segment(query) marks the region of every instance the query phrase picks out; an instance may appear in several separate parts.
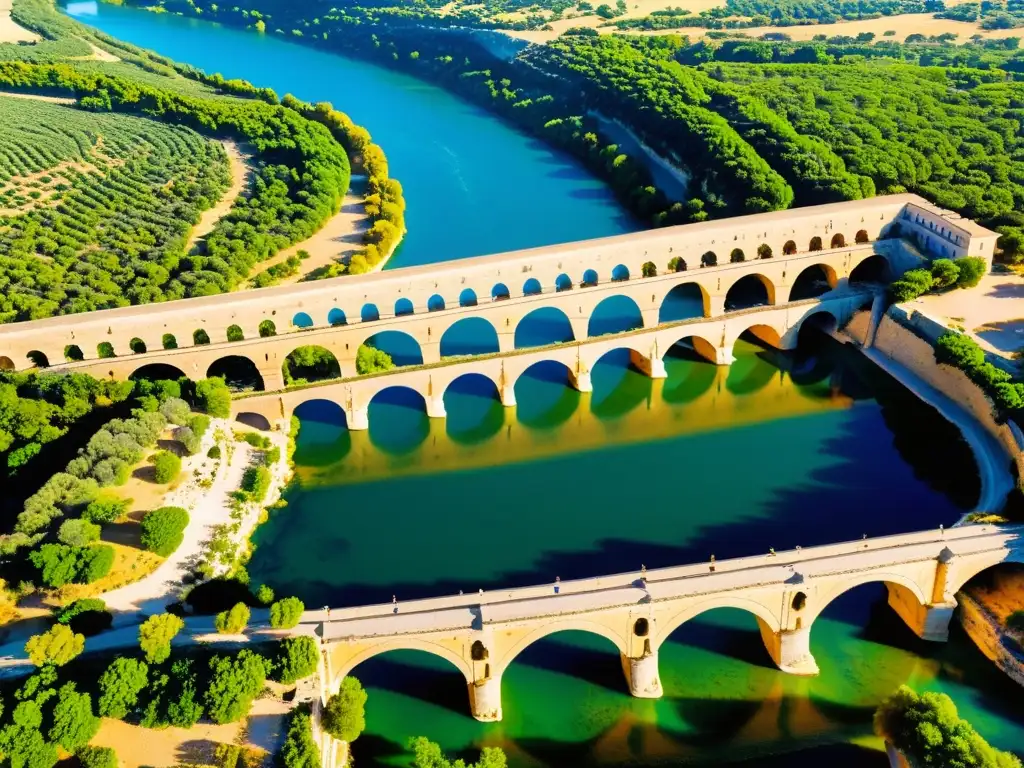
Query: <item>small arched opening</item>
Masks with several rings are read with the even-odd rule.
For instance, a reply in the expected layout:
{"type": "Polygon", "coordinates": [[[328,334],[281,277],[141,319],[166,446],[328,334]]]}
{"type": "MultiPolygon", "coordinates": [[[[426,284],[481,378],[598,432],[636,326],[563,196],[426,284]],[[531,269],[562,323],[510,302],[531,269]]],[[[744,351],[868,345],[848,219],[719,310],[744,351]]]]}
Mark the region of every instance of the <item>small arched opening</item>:
{"type": "Polygon", "coordinates": [[[628,281],[630,278],[630,274],[629,270],[625,265],[619,264],[614,267],[612,271],[612,276],[611,278],[613,282],[619,282],[628,281]]]}
{"type": "Polygon", "coordinates": [[[211,343],[211,340],[207,332],[203,329],[196,329],[193,333],[193,345],[207,345],[211,343]]]}
{"type": "Polygon", "coordinates": [[[586,269],[582,277],[581,287],[592,287],[598,285],[598,273],[592,269],[586,269]]]}
{"type": "Polygon", "coordinates": [[[773,252],[770,246],[765,243],[763,243],[757,247],[757,255],[759,259],[769,259],[773,257],[773,252]]]}
{"type": "Polygon", "coordinates": [[[470,307],[477,306],[478,303],[476,294],[474,290],[469,288],[466,288],[460,293],[459,302],[460,307],[470,307]]]}
{"type": "Polygon", "coordinates": [[[659,310],[659,323],[668,323],[693,318],[707,316],[710,310],[709,304],[710,300],[703,287],[696,283],[684,283],[674,287],[666,296],[659,310]]]}
{"type": "Polygon", "coordinates": [[[296,348],[286,357],[282,365],[283,378],[286,386],[299,385],[319,381],[340,378],[341,370],[337,359],[334,354],[324,347],[317,345],[305,345],[296,348]]]}
{"type": "Polygon", "coordinates": [[[657,276],[658,272],[657,267],[653,261],[645,261],[641,267],[641,275],[646,278],[657,276]]]}
{"type": "Polygon", "coordinates": [[[717,266],[717,255],[712,251],[706,251],[701,257],[701,267],[712,267],[717,266]]]}
{"type": "MultiPolygon", "coordinates": [[[[64,350],[65,359],[72,362],[84,360],[84,356],[82,351],[78,345],[67,345],[64,350]]],[[[13,369],[13,361],[11,364],[11,369],[13,369]]]]}
{"type": "Polygon", "coordinates": [[[333,327],[343,326],[347,325],[347,318],[345,312],[339,308],[332,308],[328,314],[327,319],[329,325],[333,327]]]}
{"type": "Polygon", "coordinates": [[[14,361],[10,357],[6,356],[0,356],[0,371],[14,371],[16,368],[14,361]]]}
{"type": "Polygon", "coordinates": [[[600,302],[593,311],[588,322],[588,337],[592,337],[623,332],[643,327],[643,320],[641,312],[635,301],[631,297],[621,295],[608,297],[600,302]]]}
{"type": "Polygon", "coordinates": [[[574,337],[572,326],[567,316],[562,310],[555,307],[543,307],[532,311],[520,320],[516,326],[514,338],[514,345],[516,349],[538,347],[573,341],[574,337]]]}
{"type": "Polygon", "coordinates": [[[27,357],[34,367],[39,368],[45,368],[49,367],[49,362],[47,356],[42,352],[38,350],[32,350],[27,353],[27,357]]]}
{"type": "Polygon", "coordinates": [[[362,322],[371,322],[378,321],[380,317],[379,311],[376,305],[372,303],[365,303],[361,309],[360,317],[362,322]]]}
{"type": "Polygon", "coordinates": [[[491,301],[499,301],[508,300],[510,297],[510,292],[507,286],[503,283],[497,283],[492,287],[491,294],[491,301]]]}
{"type": "Polygon", "coordinates": [[[446,307],[444,298],[438,294],[434,294],[429,297],[427,306],[429,312],[443,311],[446,307]]]}
{"type": "Polygon", "coordinates": [[[406,316],[414,314],[414,307],[412,302],[409,298],[403,297],[396,301],[394,309],[394,313],[396,317],[406,316]]]}
{"type": "Polygon", "coordinates": [[[476,355],[497,353],[499,349],[499,342],[497,333],[493,325],[486,319],[479,317],[467,317],[456,322],[445,331],[440,340],[440,354],[442,358],[456,356],[476,355]]]}
{"type": "Polygon", "coordinates": [[[381,351],[390,357],[395,366],[419,365],[423,363],[422,351],[418,342],[410,335],[404,332],[388,330],[373,335],[365,341],[365,345],[381,351]]]}
{"type": "Polygon", "coordinates": [[[855,238],[855,243],[859,244],[868,243],[870,240],[870,238],[867,231],[863,229],[856,231],[855,238]]]}
{"type": "Polygon", "coordinates": [[[370,441],[377,448],[388,454],[397,455],[407,454],[421,445],[429,433],[429,421],[426,410],[426,402],[420,393],[410,388],[402,386],[391,386],[375,394],[368,406],[369,432],[370,441]]]}
{"type": "Polygon", "coordinates": [[[742,249],[736,248],[731,251],[730,256],[730,263],[741,263],[745,261],[745,255],[742,249]]]}
{"type": "Polygon", "coordinates": [[[229,325],[226,331],[226,337],[228,342],[236,342],[244,340],[244,332],[238,324],[229,325]]]}
{"type": "Polygon", "coordinates": [[[809,251],[819,251],[823,249],[822,238],[818,236],[811,237],[809,244],[809,251]]]}
{"type": "Polygon", "coordinates": [[[571,279],[568,275],[563,273],[557,276],[555,283],[555,288],[556,292],[561,292],[571,290],[573,289],[573,283],[571,279]]]}
{"type": "Polygon", "coordinates": [[[261,338],[267,338],[277,336],[276,325],[273,320],[266,319],[261,322],[258,327],[258,333],[261,338]]]}
{"type": "Polygon", "coordinates": [[[735,282],[729,289],[726,295],[724,307],[727,312],[762,306],[772,305],[775,303],[774,286],[766,277],[758,274],[744,276],[735,282]]]}
{"type": "Polygon", "coordinates": [[[667,267],[670,272],[680,272],[687,271],[687,263],[683,258],[676,256],[670,259],[667,264],[667,267]]]}
{"type": "Polygon", "coordinates": [[[830,246],[833,249],[842,248],[846,246],[846,243],[844,235],[840,233],[835,233],[831,239],[830,246]]]}
{"type": "Polygon", "coordinates": [[[235,391],[263,391],[265,387],[262,377],[253,361],[243,356],[231,355],[220,358],[210,365],[206,374],[206,378],[217,377],[222,377],[229,388],[235,391]]]}
{"type": "Polygon", "coordinates": [[[532,296],[542,294],[542,287],[540,281],[535,278],[530,278],[524,282],[522,291],[524,296],[532,296]]]}
{"type": "Polygon", "coordinates": [[[312,328],[314,324],[310,315],[305,312],[297,312],[292,319],[292,325],[297,328],[302,329],[312,328]]]}
{"type": "Polygon", "coordinates": [[[850,285],[861,284],[859,285],[883,284],[888,283],[891,277],[891,272],[888,261],[883,255],[875,254],[863,260],[852,270],[849,279],[850,285]]]}
{"type": "Polygon", "coordinates": [[[102,342],[97,345],[97,353],[99,358],[112,358],[116,356],[113,346],[110,342],[102,342]]]}
{"type": "Polygon", "coordinates": [[[793,255],[797,253],[797,246],[794,240],[787,240],[783,247],[783,255],[793,255]]]}
{"type": "Polygon", "coordinates": [[[456,442],[462,444],[474,444],[489,439],[500,431],[505,422],[504,408],[501,403],[497,385],[488,377],[478,373],[471,373],[460,376],[452,381],[444,391],[443,400],[447,414],[445,428],[448,435],[456,442]]]}
{"type": "Polygon", "coordinates": [[[789,301],[797,301],[805,299],[815,298],[824,294],[835,288],[837,280],[836,272],[831,266],[824,264],[816,264],[807,267],[800,272],[790,289],[789,301]]]}
{"type": "Polygon", "coordinates": [[[161,340],[162,348],[166,350],[178,349],[178,344],[176,338],[173,334],[167,333],[163,335],[161,340]]]}
{"type": "Polygon", "coordinates": [[[141,338],[133,337],[129,342],[129,347],[133,354],[145,354],[147,351],[147,347],[145,343],[141,338]]]}

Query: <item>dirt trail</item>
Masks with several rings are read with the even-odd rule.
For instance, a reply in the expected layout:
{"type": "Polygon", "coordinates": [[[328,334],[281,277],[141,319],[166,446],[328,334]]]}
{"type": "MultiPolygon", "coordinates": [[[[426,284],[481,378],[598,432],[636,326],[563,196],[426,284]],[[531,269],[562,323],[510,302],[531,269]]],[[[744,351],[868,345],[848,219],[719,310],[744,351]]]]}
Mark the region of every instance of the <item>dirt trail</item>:
{"type": "Polygon", "coordinates": [[[199,223],[194,227],[186,245],[186,251],[191,252],[199,241],[210,233],[216,225],[231,209],[237,197],[249,188],[254,174],[252,160],[254,153],[251,149],[232,140],[223,140],[222,143],[227,154],[231,170],[232,182],[230,187],[216,204],[202,213],[199,223]]]}
{"type": "Polygon", "coordinates": [[[69,97],[60,97],[29,93],[23,93],[0,91],[0,97],[33,100],[40,101],[69,106],[76,105],[76,99],[69,97]]]}
{"type": "Polygon", "coordinates": [[[38,35],[22,27],[13,21],[10,15],[13,0],[0,0],[0,43],[36,42],[40,39],[38,35]]]}

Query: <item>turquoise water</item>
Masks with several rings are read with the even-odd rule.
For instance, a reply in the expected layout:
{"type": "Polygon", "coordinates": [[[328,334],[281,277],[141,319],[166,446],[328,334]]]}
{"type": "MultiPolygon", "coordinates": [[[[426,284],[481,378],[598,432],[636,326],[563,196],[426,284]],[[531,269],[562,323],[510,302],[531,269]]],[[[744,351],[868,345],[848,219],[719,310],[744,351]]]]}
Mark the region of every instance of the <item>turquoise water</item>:
{"type": "Polygon", "coordinates": [[[366,128],[386,152],[391,174],[402,182],[408,206],[406,214],[408,233],[387,267],[394,268],[634,231],[641,226],[619,207],[610,190],[570,157],[553,150],[464,101],[419,80],[368,64],[290,43],[271,35],[262,36],[206,22],[93,2],[69,3],[69,14],[113,36],[229,78],[238,78],[310,101],[329,101],[366,128]]]}

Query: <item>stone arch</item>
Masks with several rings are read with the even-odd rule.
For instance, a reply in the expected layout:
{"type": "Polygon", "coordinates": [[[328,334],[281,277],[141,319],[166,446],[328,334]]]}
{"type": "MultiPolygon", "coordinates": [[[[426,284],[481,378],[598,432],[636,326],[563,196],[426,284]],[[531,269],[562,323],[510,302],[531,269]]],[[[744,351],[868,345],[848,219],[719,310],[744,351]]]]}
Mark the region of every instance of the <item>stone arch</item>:
{"type": "Polygon", "coordinates": [[[727,312],[765,305],[775,305],[775,285],[766,277],[758,273],[744,275],[732,283],[726,294],[724,307],[727,312]]]}
{"type": "Polygon", "coordinates": [[[769,325],[763,324],[753,324],[747,328],[734,339],[733,344],[740,338],[748,334],[767,346],[773,347],[777,349],[781,348],[783,344],[782,339],[782,333],[777,329],[769,325]]]}
{"type": "Polygon", "coordinates": [[[176,366],[166,363],[148,363],[139,366],[127,377],[131,380],[147,379],[148,380],[177,380],[183,378],[189,378],[186,373],[176,366]]]}
{"type": "MultiPolygon", "coordinates": [[[[411,650],[422,651],[439,657],[449,662],[462,673],[468,685],[474,682],[472,663],[443,645],[428,640],[404,636],[385,639],[361,651],[332,669],[331,692],[335,692],[340,685],[341,680],[360,664],[374,657],[390,651],[401,650],[411,650]]],[[[332,648],[328,653],[333,656],[336,649],[332,648]]]]}
{"type": "Polygon", "coordinates": [[[887,283],[892,275],[891,266],[887,258],[880,254],[872,254],[859,262],[852,270],[849,277],[849,283],[853,284],[860,283],[887,283]]]}
{"type": "Polygon", "coordinates": [[[688,356],[693,355],[714,364],[718,364],[718,348],[708,340],[700,336],[692,335],[686,335],[664,346],[665,351],[663,355],[663,359],[679,352],[673,352],[677,347],[688,356]]]}
{"type": "Polygon", "coordinates": [[[845,236],[841,233],[835,233],[831,239],[830,244],[830,248],[834,249],[838,248],[842,248],[846,246],[845,236]]]}
{"type": "Polygon", "coordinates": [[[557,276],[555,282],[555,288],[556,292],[560,292],[570,290],[573,288],[573,283],[570,277],[567,274],[563,273],[557,276]]]}
{"type": "Polygon", "coordinates": [[[133,337],[129,342],[129,347],[133,354],[146,354],[147,350],[147,345],[140,337],[133,337]]]}
{"type": "Polygon", "coordinates": [[[817,297],[832,290],[836,287],[838,278],[835,269],[827,264],[819,263],[805,267],[794,280],[790,288],[788,301],[794,301],[817,297]]]}
{"type": "Polygon", "coordinates": [[[459,302],[460,307],[470,307],[477,306],[477,296],[474,290],[470,288],[466,288],[460,293],[459,302]]]}
{"type": "Polygon", "coordinates": [[[891,589],[895,587],[909,592],[922,606],[929,602],[924,589],[912,579],[901,574],[891,573],[870,573],[857,575],[846,581],[840,583],[828,592],[814,600],[807,613],[803,617],[805,626],[809,626],[831,603],[842,595],[858,587],[871,583],[881,582],[891,589]]]}
{"type": "Polygon", "coordinates": [[[667,267],[670,272],[680,272],[687,271],[687,264],[685,260],[680,257],[676,256],[671,258],[667,264],[667,267]]]}
{"type": "Polygon", "coordinates": [[[652,640],[652,649],[657,650],[673,632],[685,623],[708,611],[723,608],[730,608],[742,610],[755,616],[760,624],[766,627],[774,634],[782,630],[781,620],[768,607],[753,599],[740,597],[723,596],[710,598],[689,606],[663,621],[656,628],[656,635],[652,640]]]}
{"type": "Polygon", "coordinates": [[[593,269],[588,269],[584,271],[582,280],[581,287],[592,287],[597,285],[599,281],[599,277],[597,271],[593,269]]]}
{"type": "Polygon", "coordinates": [[[408,297],[402,297],[396,301],[394,309],[394,315],[397,317],[405,316],[414,314],[414,308],[413,303],[408,297]]]}
{"type": "Polygon", "coordinates": [[[972,580],[983,574],[1004,565],[1024,565],[1024,554],[1014,549],[1006,551],[1007,556],[1003,557],[1003,551],[999,551],[984,559],[980,564],[972,562],[969,568],[963,569],[953,567],[954,574],[949,578],[947,586],[947,593],[951,596],[958,592],[972,580]]]}
{"type": "Polygon", "coordinates": [[[342,404],[330,398],[316,397],[316,390],[306,390],[312,396],[296,404],[292,411],[292,415],[299,419],[301,439],[296,448],[300,454],[309,445],[314,446],[318,453],[315,460],[318,466],[343,458],[351,446],[348,417],[342,404]],[[323,447],[332,445],[332,450],[323,453],[323,447]]]}
{"type": "Polygon", "coordinates": [[[207,332],[204,329],[200,328],[193,331],[193,344],[197,346],[210,344],[211,340],[207,332]]]}
{"type": "Polygon", "coordinates": [[[390,455],[406,455],[411,451],[416,450],[428,437],[430,430],[426,397],[420,390],[409,386],[398,384],[385,387],[373,394],[367,405],[367,423],[371,442],[378,449],[390,455]],[[377,419],[382,412],[390,412],[391,416],[397,418],[398,424],[390,419],[377,419]]]}
{"type": "Polygon", "coordinates": [[[261,431],[271,431],[272,426],[268,418],[262,414],[254,412],[247,412],[243,411],[236,415],[235,420],[239,423],[261,431]]]}
{"type": "Polygon", "coordinates": [[[510,292],[507,286],[503,283],[499,282],[492,287],[491,292],[491,297],[492,301],[506,300],[510,298],[510,292]]]}
{"type": "Polygon", "coordinates": [[[166,350],[178,349],[178,344],[175,335],[170,333],[165,333],[162,337],[161,342],[162,348],[166,350]]]}
{"type": "Polygon", "coordinates": [[[47,356],[42,352],[38,350],[33,350],[28,352],[26,356],[33,366],[39,368],[45,368],[49,367],[49,362],[47,356]]]}
{"type": "Polygon", "coordinates": [[[615,333],[619,333],[644,327],[641,311],[635,300],[628,296],[620,295],[614,295],[601,300],[591,313],[588,323],[588,337],[592,337],[615,333]],[[612,314],[606,318],[599,316],[602,310],[612,314]]]}
{"type": "Polygon", "coordinates": [[[396,366],[418,365],[423,363],[422,349],[418,340],[410,334],[396,330],[385,330],[368,336],[362,343],[384,352],[389,355],[396,366]]]}
{"type": "Polygon", "coordinates": [[[286,386],[297,383],[303,383],[327,380],[341,377],[341,368],[336,356],[328,349],[319,345],[298,345],[290,351],[282,363],[282,373],[286,386]]]}
{"type": "Polygon", "coordinates": [[[666,323],[696,317],[706,317],[710,315],[710,297],[706,289],[697,282],[688,282],[676,285],[667,294],[660,305],[658,323],[666,323]]]}
{"type": "Polygon", "coordinates": [[[379,311],[376,305],[372,303],[365,303],[361,310],[360,317],[362,322],[373,322],[380,319],[379,311]]]}
{"type": "Polygon", "coordinates": [[[766,243],[763,243],[757,247],[757,257],[760,259],[769,259],[773,257],[773,252],[770,246],[766,243]]]}
{"type": "Polygon", "coordinates": [[[496,670],[498,674],[503,673],[519,654],[531,645],[550,635],[566,631],[579,631],[598,635],[609,640],[621,654],[628,655],[628,641],[618,633],[606,626],[597,622],[580,618],[568,617],[563,620],[555,620],[544,623],[517,641],[497,659],[492,658],[492,670],[496,670]]]}
{"type": "Polygon", "coordinates": [[[266,319],[261,322],[258,327],[258,333],[261,338],[267,338],[277,336],[276,325],[271,319],[266,319]]]}
{"type": "Polygon", "coordinates": [[[622,264],[618,264],[613,268],[611,278],[612,282],[619,282],[628,281],[630,278],[630,273],[628,268],[622,264]]]}
{"type": "Polygon", "coordinates": [[[230,388],[237,389],[246,389],[251,387],[257,391],[261,391],[265,389],[262,376],[259,372],[256,363],[248,357],[243,355],[224,355],[211,363],[206,372],[206,377],[222,376],[230,388]]]}
{"type": "Polygon", "coordinates": [[[808,251],[819,251],[823,249],[822,238],[818,236],[815,236],[810,239],[808,251]]]}
{"type": "Polygon", "coordinates": [[[440,357],[490,354],[499,352],[499,342],[497,332],[492,323],[487,319],[480,317],[464,317],[447,328],[442,335],[440,341],[440,357]]]}
{"type": "Polygon", "coordinates": [[[345,312],[339,308],[332,308],[328,314],[327,321],[330,326],[335,327],[347,325],[347,318],[345,312]]]}
{"type": "Polygon", "coordinates": [[[434,294],[428,299],[427,306],[429,312],[441,311],[445,309],[446,306],[444,298],[438,294],[434,294]]]}
{"type": "Polygon", "coordinates": [[[500,400],[500,394],[498,388],[498,383],[486,373],[477,371],[462,373],[449,380],[444,386],[444,394],[447,395],[448,391],[452,389],[456,382],[472,379],[478,379],[481,383],[486,382],[493,388],[495,399],[500,400]]]}
{"type": "Polygon", "coordinates": [[[797,253],[797,246],[794,240],[788,240],[783,246],[783,255],[792,255],[797,253]]]}
{"type": "Polygon", "coordinates": [[[244,334],[242,328],[236,324],[231,324],[226,331],[226,338],[228,342],[236,342],[244,340],[244,334]]]}
{"type": "Polygon", "coordinates": [[[745,261],[745,255],[742,249],[738,248],[734,248],[730,254],[730,263],[741,263],[745,261]]]}
{"type": "Polygon", "coordinates": [[[717,255],[712,251],[708,251],[701,255],[700,267],[712,267],[717,266],[717,255]]]}
{"type": "Polygon", "coordinates": [[[292,325],[300,329],[311,328],[314,324],[310,315],[305,312],[297,312],[292,319],[292,325]]]}
{"type": "Polygon", "coordinates": [[[514,348],[519,349],[546,346],[550,344],[567,342],[575,340],[571,323],[564,311],[556,307],[549,307],[535,309],[519,320],[516,326],[514,337],[514,348]]]}
{"type": "Polygon", "coordinates": [[[839,320],[835,313],[829,309],[823,308],[819,308],[804,317],[795,325],[798,335],[802,332],[804,328],[818,328],[827,332],[838,330],[839,320]]]}
{"type": "MultiPolygon", "coordinates": [[[[64,350],[65,360],[74,362],[83,360],[84,356],[81,349],[78,345],[67,345],[64,350]]],[[[0,370],[2,370],[2,363],[0,363],[0,370]]],[[[13,370],[13,361],[11,364],[13,370]]]]}
{"type": "Polygon", "coordinates": [[[867,231],[863,229],[856,231],[855,238],[855,243],[859,244],[868,243],[870,240],[870,238],[867,231]]]}
{"type": "Polygon", "coordinates": [[[530,278],[525,281],[522,292],[524,296],[532,296],[542,294],[542,287],[540,281],[536,278],[530,278]]]}
{"type": "Polygon", "coordinates": [[[443,387],[442,400],[446,412],[445,433],[455,442],[462,445],[474,445],[494,437],[506,424],[505,410],[502,405],[499,384],[487,372],[464,372],[445,383],[434,380],[434,393],[443,387]]]}
{"type": "Polygon", "coordinates": [[[10,357],[6,356],[0,356],[0,371],[12,371],[16,369],[15,363],[10,357]]]}
{"type": "Polygon", "coordinates": [[[110,342],[102,342],[97,345],[97,354],[99,358],[112,358],[116,356],[113,346],[110,342]]]}

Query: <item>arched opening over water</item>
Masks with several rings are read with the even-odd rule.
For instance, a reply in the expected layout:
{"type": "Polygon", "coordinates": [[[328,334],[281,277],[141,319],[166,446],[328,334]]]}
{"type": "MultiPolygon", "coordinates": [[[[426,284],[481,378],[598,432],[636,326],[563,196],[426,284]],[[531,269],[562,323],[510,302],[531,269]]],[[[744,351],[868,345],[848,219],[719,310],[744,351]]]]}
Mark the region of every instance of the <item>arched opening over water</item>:
{"type": "Polygon", "coordinates": [[[297,312],[292,319],[292,325],[297,328],[301,329],[312,328],[314,324],[310,315],[305,312],[297,312]]]}
{"type": "Polygon", "coordinates": [[[491,294],[491,301],[500,301],[510,299],[510,292],[507,286],[503,283],[497,283],[492,287],[491,294]]]}
{"type": "Polygon", "coordinates": [[[368,346],[373,347],[389,355],[396,366],[418,365],[423,363],[422,351],[418,342],[409,334],[399,331],[388,330],[370,336],[364,343],[368,346]]]}
{"type": "Polygon", "coordinates": [[[787,240],[783,247],[783,255],[793,255],[797,253],[797,246],[794,240],[787,240]]]}
{"type": "Polygon", "coordinates": [[[596,286],[599,280],[597,271],[593,269],[587,269],[583,274],[581,285],[581,287],[589,287],[596,286]]]}
{"type": "Polygon", "coordinates": [[[14,362],[10,357],[6,356],[0,356],[0,370],[5,371],[12,371],[16,369],[16,366],[14,362]]]}
{"type": "Polygon", "coordinates": [[[258,327],[259,336],[263,338],[273,337],[277,335],[276,324],[271,320],[268,319],[261,322],[258,327]]]}
{"type": "Polygon", "coordinates": [[[178,349],[178,344],[176,338],[173,334],[167,333],[163,335],[161,340],[162,348],[166,350],[178,349]]]}
{"type": "Polygon", "coordinates": [[[648,402],[651,397],[654,381],[635,366],[637,353],[628,348],[616,348],[605,353],[591,366],[591,379],[593,390],[590,401],[590,411],[599,418],[618,418],[644,403],[648,402]]]}
{"type": "Polygon", "coordinates": [[[659,310],[658,323],[664,323],[673,322],[686,319],[710,316],[710,298],[704,288],[696,283],[683,283],[672,288],[663,301],[659,310]]]}
{"type": "Polygon", "coordinates": [[[856,231],[855,238],[855,243],[860,244],[866,243],[870,241],[870,238],[867,231],[863,229],[856,231]]]}
{"type": "Polygon", "coordinates": [[[459,302],[460,307],[470,307],[477,306],[477,296],[474,290],[470,288],[466,288],[460,293],[459,302]]]}
{"type": "Polygon", "coordinates": [[[828,292],[836,287],[837,277],[835,270],[827,264],[816,264],[807,267],[800,272],[790,289],[789,301],[795,301],[817,297],[828,292]]]}
{"type": "Polygon", "coordinates": [[[299,430],[296,441],[295,463],[299,466],[328,466],[345,458],[351,450],[351,435],[349,431],[345,411],[339,403],[330,400],[314,398],[301,403],[292,413],[299,419],[299,430]]]}
{"type": "Polygon", "coordinates": [[[726,380],[726,390],[735,395],[749,395],[762,389],[775,379],[782,377],[782,354],[779,350],[781,339],[777,330],[765,325],[753,325],[738,338],[733,347],[733,355],[734,359],[729,368],[726,380]]]}
{"type": "Polygon", "coordinates": [[[272,426],[268,418],[262,414],[251,412],[241,412],[236,416],[235,421],[246,426],[262,431],[271,431],[272,426]]]}
{"type": "Polygon", "coordinates": [[[834,343],[832,335],[838,328],[837,318],[828,310],[819,310],[801,319],[797,340],[796,350],[792,356],[788,370],[790,376],[796,385],[807,386],[824,381],[832,376],[835,369],[830,352],[834,343]]]}
{"type": "Polygon", "coordinates": [[[164,363],[150,363],[140,367],[130,374],[129,380],[147,380],[151,381],[170,380],[175,381],[182,378],[188,378],[187,374],[175,366],[164,363]]]}
{"type": "Polygon", "coordinates": [[[206,377],[223,377],[228,387],[234,391],[245,391],[250,390],[261,391],[265,389],[262,377],[253,361],[243,356],[231,355],[220,358],[210,365],[206,373],[206,377]]]}
{"type": "Polygon", "coordinates": [[[499,342],[496,330],[488,320],[480,317],[468,317],[459,320],[447,329],[442,336],[440,342],[440,355],[443,357],[490,354],[499,352],[499,342]]]}
{"type": "Polygon", "coordinates": [[[730,263],[741,263],[745,261],[745,255],[742,249],[736,248],[731,251],[730,256],[730,263]]]}
{"type": "Polygon", "coordinates": [[[619,282],[628,281],[630,278],[630,274],[629,270],[625,265],[619,264],[613,268],[611,278],[613,282],[619,282]]]}
{"type": "Polygon", "coordinates": [[[557,361],[541,361],[530,366],[515,380],[514,391],[517,403],[516,418],[524,425],[543,429],[557,426],[569,419],[579,406],[581,394],[570,385],[570,369],[564,364],[557,361]]]}
{"type": "Polygon", "coordinates": [[[129,342],[129,347],[133,354],[145,354],[147,351],[147,345],[140,337],[134,337],[129,342]]]}
{"type": "Polygon", "coordinates": [[[641,311],[635,301],[627,296],[617,295],[603,299],[594,309],[588,322],[588,337],[593,337],[623,332],[644,327],[641,311]]]}
{"type": "Polygon", "coordinates": [[[708,251],[701,255],[700,266],[703,267],[712,267],[717,266],[717,255],[712,251],[708,251]]]}
{"type": "MultiPolygon", "coordinates": [[[[67,345],[64,350],[65,359],[68,361],[80,361],[84,359],[84,355],[81,349],[78,345],[67,345]]],[[[0,370],[4,370],[2,360],[0,360],[0,370]]],[[[11,368],[8,370],[13,370],[14,365],[12,360],[10,363],[11,368]]],[[[8,362],[11,359],[7,358],[8,362]]]]}
{"type": "Polygon", "coordinates": [[[852,271],[848,280],[851,285],[860,284],[883,284],[890,281],[892,274],[888,260],[880,254],[874,254],[863,260],[852,271]]]}
{"type": "Polygon", "coordinates": [[[528,668],[543,669],[573,678],[578,678],[607,687],[611,690],[623,692],[627,690],[622,668],[621,657],[627,651],[626,640],[602,625],[585,619],[566,618],[553,620],[538,627],[519,641],[502,659],[503,669],[497,670],[502,676],[515,674],[520,664],[528,668]]]}
{"type": "Polygon", "coordinates": [[[473,444],[485,441],[497,433],[505,422],[504,408],[501,403],[497,385],[489,377],[476,373],[469,373],[454,379],[444,391],[443,400],[447,414],[445,425],[448,435],[456,442],[463,444],[473,444]]]}
{"type": "Polygon", "coordinates": [[[556,292],[560,292],[572,290],[573,286],[572,279],[566,274],[563,273],[558,275],[555,281],[555,288],[556,292]]]}
{"type": "Polygon", "coordinates": [[[429,312],[443,311],[446,306],[444,298],[438,294],[433,294],[428,300],[427,306],[429,312]]]}
{"type": "Polygon", "coordinates": [[[522,292],[524,296],[530,296],[542,294],[542,287],[540,281],[535,278],[530,278],[524,282],[522,292]]]}
{"type": "Polygon", "coordinates": [[[393,386],[384,389],[374,395],[368,406],[369,436],[371,443],[383,452],[393,455],[401,455],[411,452],[421,445],[429,433],[429,424],[424,397],[418,392],[408,387],[400,386],[393,386]]]}
{"type": "Polygon", "coordinates": [[[775,289],[773,283],[767,278],[759,274],[751,274],[743,277],[736,281],[729,289],[726,295],[724,307],[727,312],[775,304],[775,289]]]}
{"type": "Polygon", "coordinates": [[[808,251],[819,251],[823,249],[821,237],[815,236],[810,239],[808,251]]]}
{"type": "Polygon", "coordinates": [[[543,307],[532,311],[522,318],[516,326],[514,338],[514,347],[518,349],[537,347],[573,341],[574,337],[572,326],[567,316],[562,310],[555,307],[543,307]]]}
{"type": "Polygon", "coordinates": [[[414,314],[414,308],[413,303],[409,298],[404,297],[397,300],[395,304],[394,313],[396,317],[405,316],[414,314]]]}
{"type": "Polygon", "coordinates": [[[700,397],[712,387],[719,376],[719,367],[716,363],[717,359],[717,350],[711,342],[699,336],[687,336],[678,340],[668,349],[663,357],[667,377],[662,390],[664,400],[671,404],[682,404],[692,402],[700,397]]]}
{"type": "Polygon", "coordinates": [[[841,233],[837,233],[831,238],[830,247],[833,249],[846,247],[846,243],[844,235],[841,233]]]}
{"type": "Polygon", "coordinates": [[[376,305],[372,303],[367,303],[361,308],[360,317],[362,322],[373,322],[380,319],[379,311],[376,305]]]}
{"type": "Polygon", "coordinates": [[[327,321],[330,326],[335,327],[347,325],[347,317],[344,311],[339,308],[332,308],[328,314],[327,321]]]}
{"type": "Polygon", "coordinates": [[[334,354],[324,347],[317,345],[304,345],[296,348],[286,357],[282,365],[282,372],[286,386],[288,386],[338,378],[342,375],[339,363],[334,354]]]}
{"type": "Polygon", "coordinates": [[[49,367],[49,362],[47,356],[42,352],[38,350],[33,350],[28,352],[26,356],[33,366],[37,368],[45,368],[49,367]]]}

